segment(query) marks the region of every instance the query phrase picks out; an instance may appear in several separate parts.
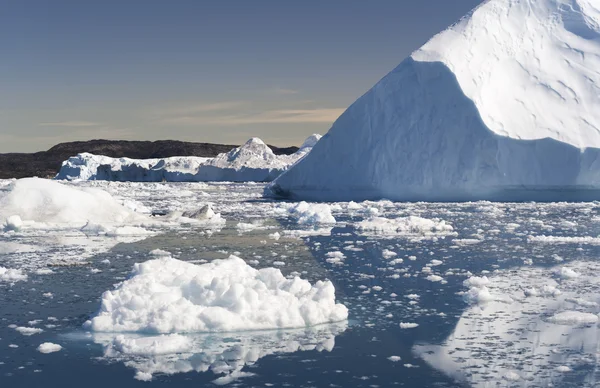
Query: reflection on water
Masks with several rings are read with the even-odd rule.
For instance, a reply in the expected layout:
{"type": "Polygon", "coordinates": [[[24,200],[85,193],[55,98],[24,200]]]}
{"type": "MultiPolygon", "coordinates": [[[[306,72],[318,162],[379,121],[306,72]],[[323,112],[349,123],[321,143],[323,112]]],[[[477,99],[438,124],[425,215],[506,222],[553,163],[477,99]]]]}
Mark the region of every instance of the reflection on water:
{"type": "Polygon", "coordinates": [[[489,291],[493,300],[471,306],[461,316],[453,332],[442,345],[416,345],[414,351],[433,367],[458,380],[470,383],[474,386],[495,386],[502,380],[518,386],[523,385],[546,386],[553,385],[596,386],[598,378],[600,334],[597,325],[600,302],[600,279],[596,276],[597,262],[579,262],[551,268],[529,267],[500,271],[490,278],[489,291]]]}
{"type": "Polygon", "coordinates": [[[110,363],[119,362],[135,370],[135,378],[139,380],[151,380],[155,374],[173,375],[179,373],[188,373],[194,371],[200,373],[209,371],[218,376],[213,382],[219,385],[228,384],[240,378],[254,375],[243,368],[257,363],[259,359],[269,355],[279,355],[311,350],[332,352],[335,344],[335,337],[343,333],[347,328],[347,321],[334,324],[324,325],[303,329],[211,334],[180,335],[157,337],[146,337],[136,334],[119,334],[95,333],[90,336],[94,343],[100,344],[105,348],[102,360],[110,363]]]}

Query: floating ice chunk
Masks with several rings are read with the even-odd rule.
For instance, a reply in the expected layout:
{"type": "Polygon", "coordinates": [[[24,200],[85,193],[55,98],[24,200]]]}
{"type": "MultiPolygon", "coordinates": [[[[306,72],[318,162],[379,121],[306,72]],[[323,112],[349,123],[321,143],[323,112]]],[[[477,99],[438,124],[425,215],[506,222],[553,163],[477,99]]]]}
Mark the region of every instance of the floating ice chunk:
{"type": "Polygon", "coordinates": [[[558,313],[548,319],[548,321],[556,324],[563,325],[575,325],[590,324],[594,324],[598,322],[598,316],[594,314],[582,312],[574,311],[565,311],[558,313]]]}
{"type": "Polygon", "coordinates": [[[413,216],[403,217],[394,219],[390,219],[379,217],[374,217],[360,222],[355,225],[358,230],[362,232],[371,232],[376,234],[391,235],[419,235],[423,236],[446,235],[453,233],[453,227],[449,224],[442,220],[432,219],[434,220],[413,216]]]}
{"type": "Polygon", "coordinates": [[[505,373],[503,377],[505,380],[512,381],[517,381],[521,379],[521,376],[517,373],[513,371],[509,371],[505,373]]]}
{"type": "Polygon", "coordinates": [[[325,224],[335,224],[336,221],[331,212],[331,207],[327,204],[308,203],[303,201],[295,205],[291,206],[288,210],[291,215],[297,218],[297,222],[302,225],[325,224]]]}
{"type": "Polygon", "coordinates": [[[567,373],[572,371],[573,370],[569,367],[565,365],[562,365],[555,368],[556,371],[562,373],[567,373]]]}
{"type": "Polygon", "coordinates": [[[410,323],[400,322],[399,326],[400,326],[401,329],[410,329],[415,328],[419,326],[419,324],[415,323],[410,323]]]}
{"type": "Polygon", "coordinates": [[[342,252],[338,251],[332,251],[334,252],[329,252],[326,254],[327,258],[326,261],[330,263],[337,264],[343,264],[343,261],[346,257],[342,252]]]}
{"type": "Polygon", "coordinates": [[[432,275],[427,276],[425,279],[432,282],[440,282],[444,280],[442,276],[432,274],[432,275]]]}
{"type": "Polygon", "coordinates": [[[113,237],[124,236],[142,236],[153,235],[156,233],[140,227],[128,226],[123,226],[108,231],[105,235],[113,237]]]}
{"type": "Polygon", "coordinates": [[[490,284],[490,281],[486,276],[480,277],[473,276],[463,282],[464,287],[481,287],[486,286],[490,284]]]}
{"type": "Polygon", "coordinates": [[[185,217],[198,220],[208,220],[213,218],[217,215],[213,210],[210,204],[206,204],[198,210],[192,211],[187,211],[183,212],[182,216],[185,217]]]}
{"type": "Polygon", "coordinates": [[[397,254],[397,253],[387,249],[384,249],[382,252],[382,256],[386,259],[390,259],[398,255],[397,254]]]}
{"type": "Polygon", "coordinates": [[[103,293],[100,311],[85,326],[94,331],[115,332],[135,332],[158,333],[231,331],[303,327],[345,320],[349,314],[347,308],[335,302],[335,290],[331,281],[319,281],[312,285],[307,281],[299,278],[286,279],[278,269],[268,268],[257,270],[249,266],[240,258],[233,256],[201,265],[196,265],[167,257],[152,260],[135,265],[131,278],[120,284],[117,289],[103,293]]]}
{"type": "Polygon", "coordinates": [[[576,278],[580,276],[580,274],[571,269],[567,267],[561,267],[561,268],[555,271],[555,274],[560,277],[564,279],[572,279],[576,278]]]}
{"type": "Polygon", "coordinates": [[[20,326],[22,327],[15,327],[14,330],[25,336],[30,336],[36,334],[42,333],[43,331],[43,329],[31,327],[24,327],[20,326]]]}
{"type": "Polygon", "coordinates": [[[80,188],[71,187],[49,180],[34,178],[17,179],[10,187],[9,193],[0,199],[0,217],[13,217],[17,215],[24,221],[64,226],[71,226],[79,228],[88,223],[101,224],[118,224],[145,221],[145,217],[124,207],[107,192],[93,188],[80,188]]]}
{"type": "Polygon", "coordinates": [[[21,281],[26,281],[28,277],[28,276],[19,269],[8,269],[4,267],[0,267],[0,282],[9,282],[9,283],[21,281]]]}
{"type": "Polygon", "coordinates": [[[528,236],[528,241],[531,242],[543,243],[552,244],[579,244],[600,245],[600,237],[593,237],[589,236],[577,237],[555,236],[549,236],[542,235],[538,236],[528,236]]]}
{"type": "Polygon", "coordinates": [[[60,345],[49,342],[45,342],[45,343],[40,344],[37,349],[39,353],[47,354],[57,352],[62,350],[62,346],[60,345]]]}
{"type": "Polygon", "coordinates": [[[149,252],[150,257],[151,256],[156,257],[170,257],[171,255],[171,253],[167,251],[159,249],[155,249],[149,252]]]}
{"type": "Polygon", "coordinates": [[[397,362],[401,360],[401,357],[399,356],[391,356],[387,358],[389,359],[387,360],[389,360],[393,362],[397,362]]]}
{"type": "Polygon", "coordinates": [[[478,287],[471,287],[468,292],[463,295],[464,300],[468,303],[473,304],[482,304],[496,300],[496,299],[490,292],[487,286],[482,286],[478,287]]]}
{"type": "Polygon", "coordinates": [[[18,215],[13,215],[8,217],[7,217],[5,222],[4,229],[7,231],[18,231],[22,228],[23,222],[20,216],[18,215]]]}

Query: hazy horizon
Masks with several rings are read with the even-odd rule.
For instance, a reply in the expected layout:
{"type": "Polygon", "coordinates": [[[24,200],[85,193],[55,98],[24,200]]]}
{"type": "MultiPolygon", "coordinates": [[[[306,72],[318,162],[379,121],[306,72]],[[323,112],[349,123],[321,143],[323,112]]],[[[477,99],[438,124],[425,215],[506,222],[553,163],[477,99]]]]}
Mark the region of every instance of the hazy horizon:
{"type": "Polygon", "coordinates": [[[5,51],[0,69],[3,85],[0,95],[0,153],[43,151],[60,142],[97,139],[122,140],[176,140],[214,143],[241,144],[254,135],[275,146],[299,145],[311,133],[326,133],[335,119],[354,101],[413,51],[478,4],[481,0],[427,0],[411,3],[383,0],[368,3],[360,1],[309,1],[298,4],[266,0],[249,3],[240,1],[204,2],[184,0],[173,3],[155,1],[122,3],[113,0],[97,3],[64,0],[52,2],[26,1],[8,1],[0,20],[0,40],[5,51]]]}

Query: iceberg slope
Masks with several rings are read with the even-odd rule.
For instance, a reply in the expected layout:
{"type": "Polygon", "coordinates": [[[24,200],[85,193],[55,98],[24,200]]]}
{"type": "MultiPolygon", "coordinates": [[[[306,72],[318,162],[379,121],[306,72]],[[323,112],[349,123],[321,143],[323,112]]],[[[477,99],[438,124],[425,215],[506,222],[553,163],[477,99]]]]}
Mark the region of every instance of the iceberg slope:
{"type": "Polygon", "coordinates": [[[600,68],[600,12],[587,0],[490,0],[481,5],[455,25],[438,35],[402,63],[353,104],[337,121],[309,155],[280,177],[267,189],[268,193],[317,200],[357,200],[383,197],[400,200],[540,199],[599,198],[600,176],[597,168],[600,143],[600,76],[596,69],[600,68]]]}

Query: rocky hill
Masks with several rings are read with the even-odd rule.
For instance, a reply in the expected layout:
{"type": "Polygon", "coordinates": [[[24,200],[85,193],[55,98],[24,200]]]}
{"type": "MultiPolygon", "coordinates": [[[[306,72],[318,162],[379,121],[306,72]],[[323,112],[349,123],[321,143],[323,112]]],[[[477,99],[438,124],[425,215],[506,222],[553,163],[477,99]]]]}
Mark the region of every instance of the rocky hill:
{"type": "MultiPolygon", "coordinates": [[[[238,146],[218,144],[186,142],[169,140],[159,141],[125,141],[103,140],[92,140],[61,143],[45,151],[33,153],[12,153],[0,154],[0,179],[17,178],[36,176],[41,177],[54,177],[59,170],[62,163],[70,157],[85,152],[113,157],[126,157],[138,159],[161,158],[175,156],[189,156],[214,157],[221,153],[228,152],[238,146]]],[[[273,146],[269,146],[275,154],[280,155],[292,154],[297,151],[298,147],[281,148],[273,146]]]]}

